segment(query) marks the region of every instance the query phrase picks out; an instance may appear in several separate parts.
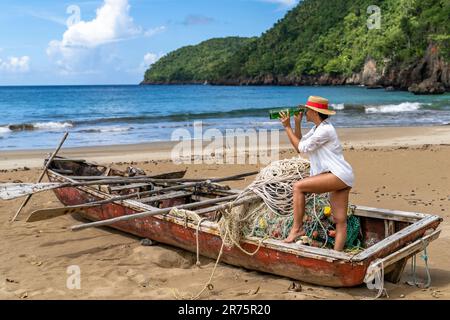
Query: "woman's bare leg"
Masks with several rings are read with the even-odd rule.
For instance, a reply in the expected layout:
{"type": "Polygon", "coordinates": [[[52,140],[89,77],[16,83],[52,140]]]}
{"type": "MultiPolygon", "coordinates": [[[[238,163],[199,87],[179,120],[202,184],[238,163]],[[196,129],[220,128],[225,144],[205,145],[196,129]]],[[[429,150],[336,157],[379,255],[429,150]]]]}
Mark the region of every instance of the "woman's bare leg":
{"type": "Polygon", "coordinates": [[[326,173],[315,176],[309,177],[295,183],[293,188],[294,194],[294,223],[289,235],[284,241],[286,243],[292,243],[300,236],[304,235],[303,224],[303,219],[305,212],[305,193],[324,193],[343,189],[348,187],[343,182],[333,174],[329,173],[326,173]]]}
{"type": "Polygon", "coordinates": [[[336,236],[334,250],[339,251],[343,251],[345,244],[347,236],[347,214],[349,198],[349,193],[351,188],[347,188],[338,191],[334,191],[330,193],[330,200],[333,214],[333,218],[336,225],[336,236]]]}

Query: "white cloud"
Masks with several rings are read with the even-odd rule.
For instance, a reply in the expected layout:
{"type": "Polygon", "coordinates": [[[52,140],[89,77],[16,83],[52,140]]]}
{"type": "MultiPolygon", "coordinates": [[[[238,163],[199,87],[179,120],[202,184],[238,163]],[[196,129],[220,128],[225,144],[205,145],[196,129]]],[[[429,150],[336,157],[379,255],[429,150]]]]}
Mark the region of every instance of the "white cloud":
{"type": "Polygon", "coordinates": [[[278,4],[282,7],[287,8],[289,8],[294,6],[300,1],[298,0],[263,0],[261,1],[268,2],[278,4]]]}
{"type": "Polygon", "coordinates": [[[44,20],[48,21],[61,25],[66,25],[66,22],[64,18],[62,17],[56,16],[44,11],[41,11],[29,10],[29,12],[27,12],[27,14],[35,18],[44,20]]]}
{"type": "Polygon", "coordinates": [[[6,60],[4,60],[0,59],[0,71],[8,72],[13,73],[24,73],[29,71],[30,67],[30,57],[28,56],[16,57],[12,56],[14,57],[10,57],[6,60]]]}
{"type": "Polygon", "coordinates": [[[150,66],[156,62],[162,57],[165,55],[161,53],[158,54],[149,52],[145,54],[142,62],[139,67],[136,71],[141,74],[142,73],[146,71],[150,66]]]}
{"type": "Polygon", "coordinates": [[[166,29],[166,27],[164,26],[161,26],[151,29],[145,31],[144,34],[145,37],[150,37],[154,35],[158,34],[165,31],[166,29]]]}
{"type": "Polygon", "coordinates": [[[154,53],[148,53],[144,55],[144,63],[148,65],[151,65],[158,61],[159,59],[158,55],[154,53]]]}
{"type": "Polygon", "coordinates": [[[70,26],[64,33],[61,40],[53,40],[48,44],[47,53],[61,69],[62,73],[70,73],[74,72],[85,67],[87,60],[91,60],[91,65],[94,57],[99,55],[99,47],[106,44],[134,38],[141,36],[150,36],[160,32],[164,31],[165,27],[159,27],[151,30],[145,31],[140,26],[136,26],[129,12],[130,7],[127,0],[104,0],[102,6],[97,9],[95,19],[88,21],[80,21],[70,26]]]}

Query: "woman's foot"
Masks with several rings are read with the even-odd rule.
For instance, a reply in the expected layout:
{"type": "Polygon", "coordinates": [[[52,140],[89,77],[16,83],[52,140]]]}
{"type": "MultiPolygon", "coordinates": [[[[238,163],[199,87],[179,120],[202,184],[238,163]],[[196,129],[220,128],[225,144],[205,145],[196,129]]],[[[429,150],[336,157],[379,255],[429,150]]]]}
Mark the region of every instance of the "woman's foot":
{"type": "Polygon", "coordinates": [[[306,233],[303,229],[303,227],[299,227],[301,228],[295,229],[293,228],[288,236],[285,240],[282,241],[285,243],[291,243],[295,242],[298,237],[302,237],[302,236],[306,235],[306,233]]]}

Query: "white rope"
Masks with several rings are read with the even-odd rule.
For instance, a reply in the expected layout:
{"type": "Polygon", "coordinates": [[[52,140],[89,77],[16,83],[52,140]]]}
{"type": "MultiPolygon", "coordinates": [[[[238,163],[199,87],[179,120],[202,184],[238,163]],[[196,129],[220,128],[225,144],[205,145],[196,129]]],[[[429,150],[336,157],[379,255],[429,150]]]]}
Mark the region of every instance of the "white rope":
{"type": "Polygon", "coordinates": [[[196,262],[196,266],[198,266],[198,268],[201,264],[200,260],[199,247],[199,230],[202,222],[208,219],[204,217],[205,218],[200,219],[197,225],[196,232],[196,258],[197,258],[196,262]]]}
{"type": "MultiPolygon", "coordinates": [[[[219,222],[219,228],[222,238],[229,247],[235,245],[239,247],[240,239],[244,236],[243,231],[248,229],[255,231],[257,227],[259,219],[270,212],[282,219],[292,218],[294,209],[293,204],[294,191],[293,191],[295,183],[309,176],[310,162],[306,159],[297,156],[291,159],[287,159],[276,161],[261,170],[261,171],[255,179],[237,198],[230,206],[229,208],[222,211],[222,218],[219,222]],[[241,199],[255,194],[262,200],[255,203],[234,207],[234,204],[241,199]],[[228,237],[224,238],[226,230],[228,237]]],[[[316,211],[316,197],[322,199],[328,196],[323,194],[319,195],[308,193],[305,198],[305,204],[314,202],[313,206],[315,225],[320,225],[325,234],[324,237],[328,242],[328,235],[327,230],[322,223],[319,216],[316,211]]]]}
{"type": "Polygon", "coordinates": [[[258,195],[264,202],[271,211],[278,215],[285,216],[292,215],[293,209],[293,203],[292,199],[294,183],[308,176],[309,176],[310,161],[300,157],[295,157],[291,159],[280,160],[272,163],[263,169],[261,171],[255,179],[238,198],[239,199],[251,193],[258,195]]]}
{"type": "Polygon", "coordinates": [[[373,298],[365,298],[362,300],[374,300],[378,299],[384,295],[389,298],[387,291],[384,286],[384,263],[382,259],[379,259],[373,262],[372,262],[367,271],[369,274],[373,274],[373,276],[366,275],[366,279],[363,280],[367,285],[369,289],[377,289],[378,291],[377,295],[373,298]]]}

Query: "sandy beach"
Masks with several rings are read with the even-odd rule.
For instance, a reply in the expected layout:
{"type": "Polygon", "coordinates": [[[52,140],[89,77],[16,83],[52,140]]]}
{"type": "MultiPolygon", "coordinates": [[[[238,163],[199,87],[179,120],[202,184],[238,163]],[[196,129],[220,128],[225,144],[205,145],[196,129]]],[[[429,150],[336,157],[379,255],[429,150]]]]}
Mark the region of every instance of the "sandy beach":
{"type": "MultiPolygon", "coordinates": [[[[198,293],[207,281],[214,265],[214,260],[202,258],[200,268],[195,265],[195,254],[161,244],[150,247],[141,246],[140,239],[108,228],[90,229],[75,234],[67,228],[77,223],[77,216],[65,216],[35,223],[24,223],[24,219],[32,210],[61,206],[52,192],[46,192],[34,196],[17,221],[11,225],[10,221],[23,199],[0,203],[0,258],[0,299],[176,299],[176,292],[186,295],[198,293]],[[72,265],[79,265],[81,272],[81,290],[70,290],[66,288],[67,268],[72,265]]],[[[385,283],[390,299],[450,299],[450,125],[430,127],[345,128],[338,131],[347,159],[354,168],[356,181],[349,200],[354,204],[383,208],[436,214],[444,219],[440,238],[431,244],[428,252],[432,283],[430,289],[411,287],[405,283],[409,276],[409,263],[399,284],[385,283]]],[[[206,299],[359,299],[374,297],[376,293],[363,286],[347,289],[334,289],[302,283],[303,292],[289,292],[290,279],[220,264],[213,280],[214,290],[201,296],[206,299]]],[[[88,160],[118,168],[125,168],[130,165],[144,169],[148,175],[187,168],[187,177],[197,178],[224,176],[259,169],[262,165],[205,165],[176,165],[168,159],[174,142],[62,149],[59,155],[88,160]]],[[[39,176],[44,156],[52,150],[33,150],[29,151],[3,151],[0,156],[0,182],[34,182],[39,176]]],[[[280,158],[294,157],[295,153],[282,135],[280,158]]],[[[244,188],[253,178],[228,184],[235,188],[244,188]]],[[[423,261],[419,259],[418,275],[422,278],[426,276],[423,261]]]]}

